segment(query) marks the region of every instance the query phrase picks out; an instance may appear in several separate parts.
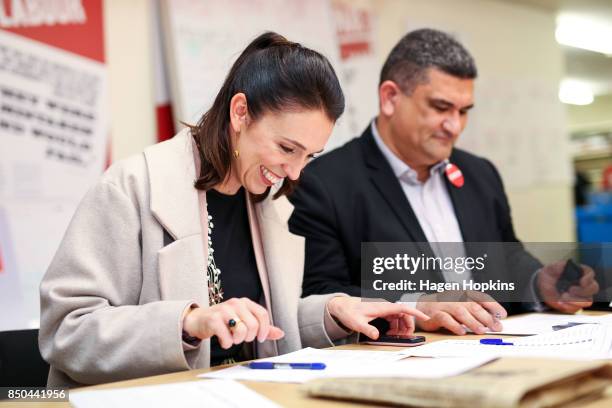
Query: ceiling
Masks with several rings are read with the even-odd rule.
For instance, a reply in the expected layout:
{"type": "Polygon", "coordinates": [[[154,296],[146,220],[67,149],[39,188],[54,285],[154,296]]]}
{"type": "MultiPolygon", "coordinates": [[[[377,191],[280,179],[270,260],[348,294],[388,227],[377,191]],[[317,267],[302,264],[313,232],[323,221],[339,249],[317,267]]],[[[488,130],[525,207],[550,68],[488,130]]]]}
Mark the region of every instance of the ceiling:
{"type": "MultiPolygon", "coordinates": [[[[606,56],[602,54],[571,47],[562,46],[565,55],[566,65],[566,76],[570,78],[588,82],[591,86],[595,95],[612,94],[612,56],[606,56]]],[[[566,13],[579,14],[612,27],[612,0],[498,0],[506,3],[519,4],[551,11],[557,13],[566,13]]]]}

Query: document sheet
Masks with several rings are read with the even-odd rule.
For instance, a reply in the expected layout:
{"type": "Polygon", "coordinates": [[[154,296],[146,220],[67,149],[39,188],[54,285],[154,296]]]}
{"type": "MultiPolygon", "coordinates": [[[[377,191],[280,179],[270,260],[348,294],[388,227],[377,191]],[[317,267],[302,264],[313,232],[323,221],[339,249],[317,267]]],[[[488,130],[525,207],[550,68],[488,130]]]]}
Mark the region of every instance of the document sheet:
{"type": "Polygon", "coordinates": [[[200,380],[196,381],[159,385],[155,385],[108,390],[95,390],[70,393],[70,402],[74,408],[138,408],[195,407],[243,408],[247,400],[250,407],[273,408],[281,408],[277,404],[237,382],[220,380],[200,380]]]}
{"type": "Polygon", "coordinates": [[[383,377],[426,378],[440,378],[457,375],[491,361],[495,357],[487,356],[433,359],[429,358],[407,358],[399,352],[358,350],[323,350],[311,348],[306,348],[301,350],[272,358],[258,360],[265,361],[300,363],[325,363],[327,367],[323,370],[291,369],[252,369],[242,365],[238,365],[225,369],[199,375],[199,377],[210,378],[295,383],[301,383],[317,378],[354,377],[368,378],[383,377]]]}
{"type": "Polygon", "coordinates": [[[545,357],[574,360],[595,360],[612,358],[612,326],[597,324],[584,324],[552,332],[533,336],[503,339],[504,345],[481,344],[479,340],[446,340],[430,343],[419,347],[403,349],[400,353],[411,356],[432,357],[469,356],[516,357],[545,357]]]}
{"type": "Polygon", "coordinates": [[[559,329],[563,326],[570,327],[574,325],[587,324],[597,324],[612,325],[612,314],[600,316],[577,315],[557,314],[547,314],[541,313],[539,314],[531,314],[524,316],[515,317],[502,321],[503,327],[502,332],[489,332],[488,334],[526,335],[534,335],[538,334],[549,333],[559,329]]]}

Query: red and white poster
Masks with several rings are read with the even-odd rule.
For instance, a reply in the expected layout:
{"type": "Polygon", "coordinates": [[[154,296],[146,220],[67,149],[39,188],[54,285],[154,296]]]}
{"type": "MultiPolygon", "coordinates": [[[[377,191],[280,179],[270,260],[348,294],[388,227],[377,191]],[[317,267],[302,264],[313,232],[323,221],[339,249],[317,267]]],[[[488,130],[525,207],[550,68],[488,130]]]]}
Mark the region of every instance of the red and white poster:
{"type": "Polygon", "coordinates": [[[38,289],[39,283],[59,244],[79,201],[103,171],[107,158],[108,129],[102,0],[0,0],[0,253],[2,265],[0,276],[0,309],[15,312],[0,314],[0,330],[19,329],[37,327],[39,310],[38,289]]]}
{"type": "Polygon", "coordinates": [[[371,0],[332,0],[334,20],[341,59],[341,63],[338,72],[341,76],[346,98],[346,120],[352,137],[359,136],[368,124],[378,114],[378,81],[381,64],[377,58],[376,39],[376,19],[371,0]]]}

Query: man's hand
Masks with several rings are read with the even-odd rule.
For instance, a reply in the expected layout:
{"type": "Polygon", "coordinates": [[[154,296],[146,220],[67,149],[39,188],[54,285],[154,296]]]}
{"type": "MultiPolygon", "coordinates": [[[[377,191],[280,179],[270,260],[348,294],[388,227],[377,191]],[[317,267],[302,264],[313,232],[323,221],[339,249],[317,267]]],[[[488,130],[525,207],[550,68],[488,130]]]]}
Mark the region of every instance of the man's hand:
{"type": "Polygon", "coordinates": [[[565,293],[559,293],[557,289],[557,283],[561,276],[565,267],[566,261],[560,261],[544,266],[538,273],[536,284],[543,302],[552,308],[567,313],[574,313],[580,309],[591,306],[593,301],[593,297],[599,290],[599,286],[595,278],[595,274],[592,268],[585,265],[580,265],[582,272],[582,276],[577,285],[572,285],[565,293]]]}
{"type": "Polygon", "coordinates": [[[458,335],[466,334],[465,326],[477,334],[483,334],[488,331],[502,331],[502,325],[499,320],[507,317],[507,312],[501,305],[488,295],[481,292],[467,291],[456,297],[462,301],[443,301],[451,297],[449,293],[422,295],[417,304],[417,309],[428,315],[430,320],[419,322],[419,327],[427,331],[433,331],[444,328],[458,335]]]}
{"type": "Polygon", "coordinates": [[[327,306],[330,314],[345,326],[350,329],[364,334],[373,339],[379,338],[379,332],[377,328],[368,323],[377,318],[383,318],[390,322],[390,330],[385,334],[390,335],[408,336],[413,334],[415,328],[413,316],[417,319],[424,321],[429,319],[424,313],[400,303],[393,303],[383,300],[367,300],[356,297],[334,297],[328,301],[327,306]]]}

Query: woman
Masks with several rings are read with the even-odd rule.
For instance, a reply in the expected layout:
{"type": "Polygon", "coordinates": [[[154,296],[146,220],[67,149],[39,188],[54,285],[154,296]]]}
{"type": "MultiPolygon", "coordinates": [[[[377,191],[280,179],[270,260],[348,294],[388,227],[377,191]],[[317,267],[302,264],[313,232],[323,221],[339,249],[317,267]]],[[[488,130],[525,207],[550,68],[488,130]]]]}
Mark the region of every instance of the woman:
{"type": "Polygon", "coordinates": [[[145,149],[144,154],[113,165],[83,200],[41,285],[41,313],[40,346],[43,357],[51,364],[49,385],[92,384],[204,367],[225,362],[289,352],[305,346],[327,346],[348,335],[351,330],[377,337],[378,331],[367,323],[378,316],[391,320],[391,334],[405,334],[413,331],[412,315],[425,319],[421,313],[400,304],[365,302],[339,293],[300,299],[303,268],[303,239],[289,233],[285,223],[292,209],[283,194],[288,193],[308,160],[324,148],[335,122],[345,108],[343,94],[331,65],[322,55],[273,33],[265,33],[253,41],[236,60],[211,108],[193,128],[182,131],[171,140],[145,149]]]}

